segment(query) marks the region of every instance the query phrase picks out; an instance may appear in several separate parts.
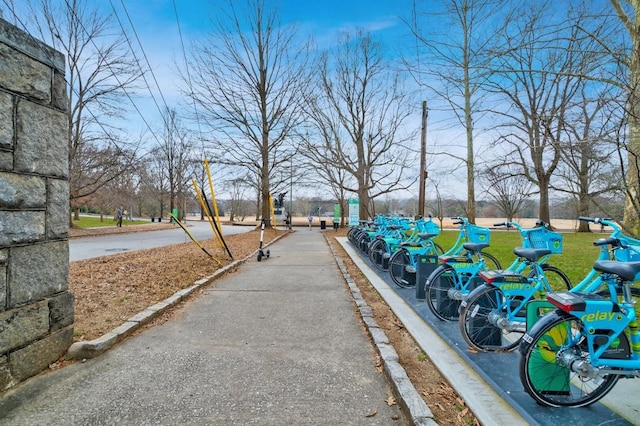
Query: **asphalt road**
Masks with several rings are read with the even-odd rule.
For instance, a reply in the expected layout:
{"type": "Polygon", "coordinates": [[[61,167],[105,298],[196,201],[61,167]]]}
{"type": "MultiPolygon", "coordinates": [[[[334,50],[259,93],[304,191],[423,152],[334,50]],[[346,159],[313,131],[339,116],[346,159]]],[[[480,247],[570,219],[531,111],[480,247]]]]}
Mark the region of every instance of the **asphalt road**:
{"type": "MultiPolygon", "coordinates": [[[[191,241],[188,235],[181,228],[177,227],[174,229],[170,229],[154,231],[91,237],[69,239],[69,262],[126,252],[178,244],[191,241]]],[[[196,221],[187,221],[187,230],[199,241],[215,238],[208,222],[196,221]]],[[[255,228],[251,226],[242,226],[222,225],[223,236],[231,235],[250,231],[255,228]]],[[[260,243],[256,241],[256,247],[260,243]]]]}

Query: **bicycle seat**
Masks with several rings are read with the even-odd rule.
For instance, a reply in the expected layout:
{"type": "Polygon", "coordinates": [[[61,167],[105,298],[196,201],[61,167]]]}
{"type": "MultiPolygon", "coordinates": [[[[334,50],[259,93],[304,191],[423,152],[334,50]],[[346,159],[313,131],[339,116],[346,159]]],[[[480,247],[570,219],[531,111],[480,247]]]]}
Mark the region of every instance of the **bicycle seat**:
{"type": "Polygon", "coordinates": [[[438,236],[438,234],[424,233],[420,233],[416,236],[421,239],[423,240],[427,240],[434,237],[438,236]]]}
{"type": "Polygon", "coordinates": [[[622,262],[606,260],[596,261],[593,267],[593,269],[600,272],[609,273],[616,275],[627,281],[634,281],[638,273],[640,273],[640,262],[622,262]]]}
{"type": "Polygon", "coordinates": [[[388,225],[387,228],[389,230],[397,230],[403,228],[399,225],[388,225]]]}
{"type": "Polygon", "coordinates": [[[422,245],[421,243],[413,241],[404,241],[406,242],[401,242],[400,245],[402,247],[421,247],[422,245]]]}
{"type": "Polygon", "coordinates": [[[551,249],[535,248],[528,248],[518,247],[513,250],[514,254],[520,257],[527,259],[528,261],[535,262],[542,257],[551,254],[551,249]]]}
{"type": "Polygon", "coordinates": [[[479,252],[483,249],[490,246],[489,245],[488,243],[463,243],[463,248],[470,252],[474,253],[479,252]]]}

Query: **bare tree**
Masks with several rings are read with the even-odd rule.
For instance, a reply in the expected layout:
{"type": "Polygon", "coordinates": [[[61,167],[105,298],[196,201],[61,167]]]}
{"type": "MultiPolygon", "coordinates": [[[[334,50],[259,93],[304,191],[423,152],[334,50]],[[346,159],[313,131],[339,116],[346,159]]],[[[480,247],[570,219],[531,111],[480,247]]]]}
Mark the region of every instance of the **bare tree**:
{"type": "Polygon", "coordinates": [[[626,79],[620,80],[626,82],[627,100],[626,110],[628,115],[628,139],[625,145],[625,151],[624,155],[626,160],[625,180],[625,204],[623,224],[626,230],[640,235],[640,102],[640,1],[636,0],[621,1],[617,0],[610,1],[630,40],[630,45],[625,49],[617,49],[608,45],[608,50],[616,61],[626,69],[626,79]],[[626,56],[620,57],[621,50],[626,56]]]}
{"type": "MultiPolygon", "coordinates": [[[[187,131],[182,127],[175,110],[169,108],[164,115],[164,130],[161,142],[154,151],[160,166],[164,171],[164,175],[166,179],[169,199],[169,208],[172,212],[176,207],[184,205],[184,200],[190,180],[193,175],[195,162],[193,156],[194,148],[193,143],[189,137],[187,131]]],[[[180,215],[184,215],[184,210],[180,215]]]]}
{"type": "Polygon", "coordinates": [[[303,107],[301,95],[308,86],[306,46],[298,44],[294,28],[281,26],[276,10],[268,8],[269,2],[262,0],[248,0],[240,2],[229,0],[215,22],[215,33],[197,48],[190,62],[190,78],[184,78],[188,85],[187,93],[201,109],[201,120],[220,136],[215,147],[218,162],[230,165],[245,167],[258,177],[260,188],[261,212],[263,218],[270,218],[269,204],[270,180],[278,165],[289,160],[281,155],[290,148],[295,129],[301,123],[303,107]]]}
{"type": "Polygon", "coordinates": [[[411,183],[406,176],[415,161],[415,151],[410,145],[412,134],[403,134],[403,125],[411,113],[410,107],[412,103],[401,85],[399,74],[389,71],[391,67],[385,61],[382,46],[369,35],[360,32],[354,36],[345,34],[339,41],[335,49],[321,56],[318,76],[319,86],[317,96],[307,99],[310,118],[321,140],[322,148],[315,149],[307,143],[307,150],[315,157],[319,153],[326,155],[326,159],[320,163],[320,167],[335,169],[334,178],[339,176],[338,168],[353,178],[353,184],[343,176],[344,190],[358,194],[361,218],[372,217],[375,213],[372,200],[381,195],[407,188],[411,183]]]}
{"type": "MultiPolygon", "coordinates": [[[[573,108],[575,116],[572,120],[565,123],[566,140],[562,142],[562,160],[557,171],[561,184],[553,185],[554,190],[570,194],[576,201],[576,216],[590,216],[596,200],[622,191],[624,179],[620,170],[616,165],[616,151],[619,147],[613,142],[622,125],[625,115],[615,98],[620,94],[610,90],[605,86],[599,85],[602,90],[599,92],[589,84],[582,88],[582,94],[578,99],[580,103],[573,108]]],[[[591,232],[587,222],[580,221],[577,232],[591,232]]]]}
{"type": "MultiPolygon", "coordinates": [[[[519,16],[508,24],[492,67],[494,72],[490,86],[493,93],[504,101],[499,109],[495,108],[494,113],[502,119],[500,145],[505,151],[506,163],[519,167],[523,175],[537,186],[539,191],[540,219],[549,223],[549,194],[552,178],[561,160],[567,128],[575,118],[574,107],[581,104],[582,89],[587,75],[596,72],[603,62],[603,56],[599,53],[593,38],[584,36],[584,28],[589,26],[588,18],[589,12],[583,9],[568,9],[566,19],[560,19],[554,2],[524,4],[519,16]]],[[[602,27],[591,28],[595,35],[602,27]]]]}
{"type": "Polygon", "coordinates": [[[42,0],[36,3],[28,3],[32,19],[40,37],[65,54],[67,67],[66,76],[68,91],[68,127],[70,204],[78,211],[80,200],[85,199],[125,170],[134,166],[136,152],[134,144],[122,137],[116,124],[124,112],[122,100],[134,87],[137,80],[142,74],[133,57],[124,37],[114,36],[112,16],[101,12],[87,3],[77,0],[66,0],[62,2],[51,0],[42,0]]]}
{"type": "Polygon", "coordinates": [[[471,222],[475,222],[475,172],[476,160],[474,138],[477,131],[474,126],[482,114],[483,86],[488,74],[490,43],[497,31],[493,29],[491,23],[496,14],[508,10],[504,0],[449,0],[443,3],[444,12],[439,13],[414,11],[413,19],[407,23],[416,41],[418,52],[418,60],[412,60],[405,58],[404,62],[416,80],[430,90],[438,101],[446,104],[445,109],[453,113],[465,131],[466,147],[464,155],[456,155],[450,148],[452,141],[447,141],[449,148],[443,154],[459,159],[465,166],[467,178],[467,216],[471,222]],[[423,20],[436,18],[446,24],[436,26],[425,24],[423,20]]]}
{"type": "Polygon", "coordinates": [[[498,165],[488,167],[483,171],[481,180],[484,194],[500,208],[508,221],[512,221],[515,216],[522,211],[527,201],[535,192],[535,186],[521,174],[509,170],[509,166],[502,166],[498,165]]]}

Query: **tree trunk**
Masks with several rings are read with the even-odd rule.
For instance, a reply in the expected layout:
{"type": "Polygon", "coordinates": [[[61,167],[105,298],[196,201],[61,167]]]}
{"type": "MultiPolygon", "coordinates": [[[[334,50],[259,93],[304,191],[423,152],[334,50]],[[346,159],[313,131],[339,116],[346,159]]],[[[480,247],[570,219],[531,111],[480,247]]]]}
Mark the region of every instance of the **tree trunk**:
{"type": "Polygon", "coordinates": [[[628,106],[629,118],[628,165],[626,180],[626,194],[623,225],[628,231],[637,235],[640,229],[639,204],[638,196],[640,196],[640,181],[637,155],[640,155],[640,90],[638,84],[640,84],[640,2],[636,1],[631,1],[634,11],[630,36],[632,41],[632,47],[629,68],[629,102],[628,106]]]}
{"type": "Polygon", "coordinates": [[[540,179],[539,186],[540,191],[539,202],[540,203],[539,210],[539,219],[545,222],[550,224],[549,201],[549,184],[548,179],[540,179]]]}

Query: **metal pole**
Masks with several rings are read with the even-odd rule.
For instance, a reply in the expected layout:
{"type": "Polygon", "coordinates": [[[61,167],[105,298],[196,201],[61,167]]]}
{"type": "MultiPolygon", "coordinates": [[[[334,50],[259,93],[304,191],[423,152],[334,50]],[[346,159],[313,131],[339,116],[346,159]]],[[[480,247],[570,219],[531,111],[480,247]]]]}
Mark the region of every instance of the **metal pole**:
{"type": "Polygon", "coordinates": [[[421,140],[420,170],[419,186],[418,215],[424,217],[425,213],[426,191],[426,181],[427,177],[426,162],[426,147],[427,125],[428,110],[426,101],[423,101],[422,106],[422,117],[421,140]]]}
{"type": "Polygon", "coordinates": [[[292,221],[292,217],[293,209],[292,205],[293,201],[293,153],[290,158],[290,204],[289,213],[291,217],[290,221],[292,221]]]}

